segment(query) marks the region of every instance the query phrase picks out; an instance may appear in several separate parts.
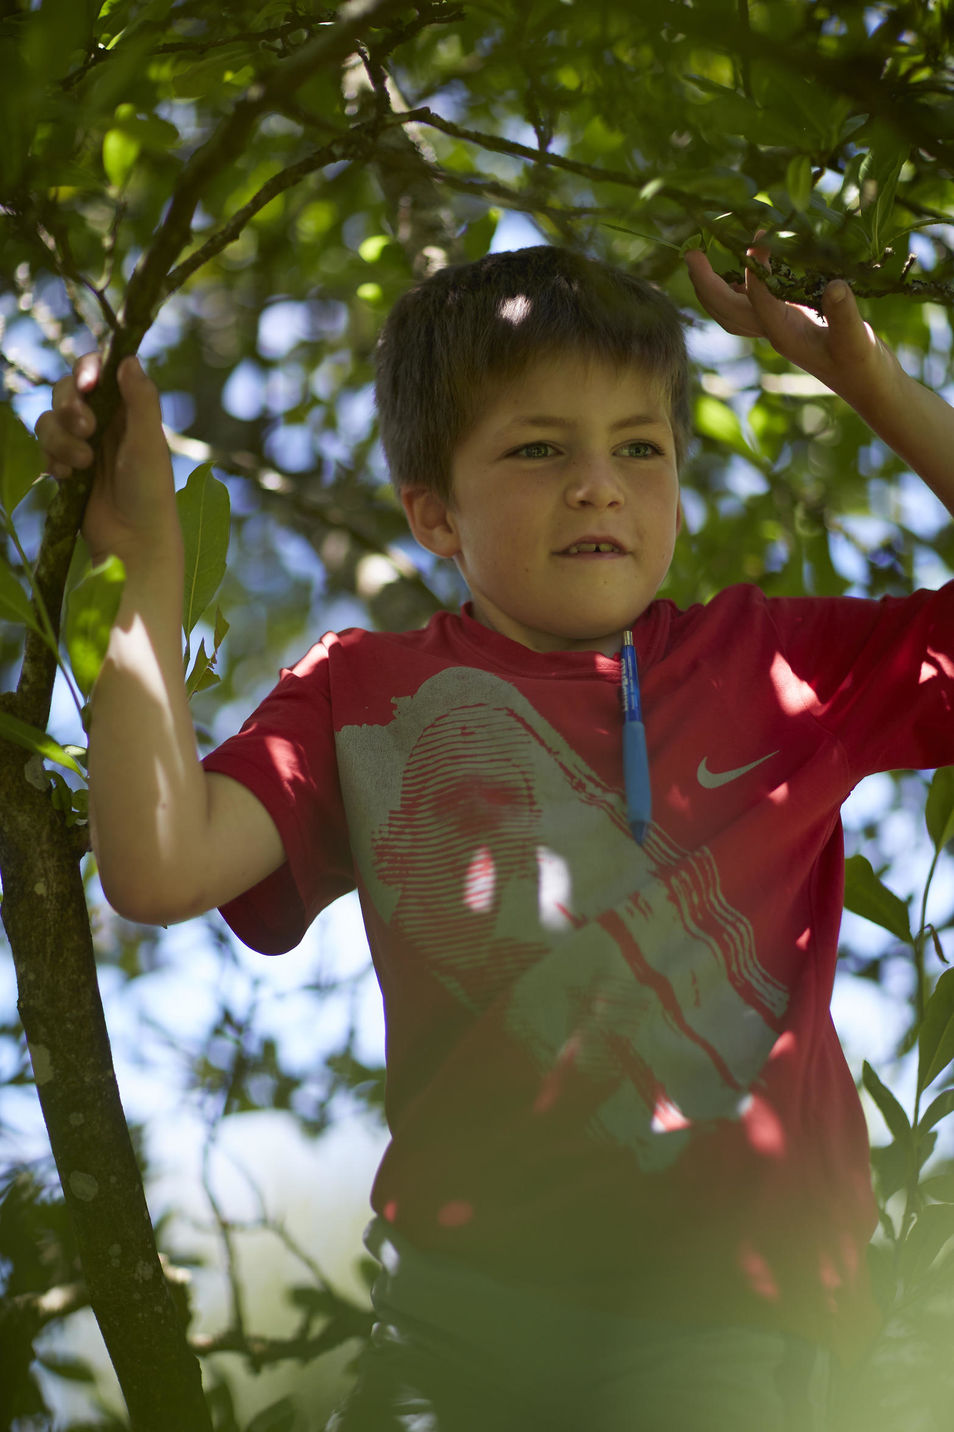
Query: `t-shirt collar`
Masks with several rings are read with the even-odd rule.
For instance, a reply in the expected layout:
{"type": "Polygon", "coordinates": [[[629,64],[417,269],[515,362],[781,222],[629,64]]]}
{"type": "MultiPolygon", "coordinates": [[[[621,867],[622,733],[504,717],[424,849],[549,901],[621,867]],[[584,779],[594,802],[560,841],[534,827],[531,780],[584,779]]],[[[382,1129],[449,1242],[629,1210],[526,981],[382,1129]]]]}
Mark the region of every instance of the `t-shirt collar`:
{"type": "MultiPolygon", "coordinates": [[[[472,604],[469,600],[461,606],[459,634],[465,645],[479,653],[484,660],[491,659],[496,667],[525,675],[571,676],[589,672],[619,679],[619,653],[609,658],[596,651],[582,650],[538,652],[478,621],[474,615],[472,604]]],[[[666,604],[655,601],[639,617],[632,628],[641,670],[645,668],[655,657],[661,635],[660,612],[656,610],[666,604]]]]}

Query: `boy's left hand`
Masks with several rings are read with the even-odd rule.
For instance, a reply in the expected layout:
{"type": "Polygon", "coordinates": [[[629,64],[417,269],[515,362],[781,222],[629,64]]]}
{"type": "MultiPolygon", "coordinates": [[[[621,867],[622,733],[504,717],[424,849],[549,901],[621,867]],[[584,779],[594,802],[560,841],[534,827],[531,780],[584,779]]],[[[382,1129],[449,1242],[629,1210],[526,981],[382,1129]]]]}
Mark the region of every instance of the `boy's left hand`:
{"type": "MultiPolygon", "coordinates": [[[[822,296],[823,318],[812,310],[776,298],[758,276],[747,268],[744,285],[730,286],[716,274],[701,249],[685,254],[689,275],[701,306],[727,331],[736,335],[765,337],[780,355],[820,380],[863,413],[896,389],[900,368],[893,354],[878,338],[862,318],[848,283],[838,278],[829,283],[822,296]]],[[[756,242],[747,252],[763,267],[770,267],[770,252],[756,242]]]]}
{"type": "MultiPolygon", "coordinates": [[[[894,354],[879,340],[861,316],[848,284],[838,278],[829,283],[822,297],[823,317],[803,307],[778,300],[752,270],[746,270],[744,284],[733,288],[715,274],[704,253],[692,250],[686,256],[690,277],[701,305],[726,331],[739,335],[765,337],[780,355],[807,371],[844,399],[935,493],[954,517],[954,411],[941,397],[905,373],[894,354]]],[[[749,252],[761,265],[768,267],[769,253],[757,240],[749,252]]]]}

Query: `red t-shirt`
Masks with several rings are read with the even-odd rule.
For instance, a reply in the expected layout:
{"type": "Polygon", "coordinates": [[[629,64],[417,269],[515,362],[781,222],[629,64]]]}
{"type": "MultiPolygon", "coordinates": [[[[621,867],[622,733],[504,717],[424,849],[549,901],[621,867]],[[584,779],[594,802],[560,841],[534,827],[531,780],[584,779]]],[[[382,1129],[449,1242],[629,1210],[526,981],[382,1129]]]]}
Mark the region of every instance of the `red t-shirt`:
{"type": "Polygon", "coordinates": [[[644,847],[631,838],[623,798],[619,660],[590,652],[536,653],[461,615],[438,614],[424,630],[396,635],[353,630],[325,637],[279,684],[240,731],[204,763],[246,784],[270,810],[285,843],[287,865],[222,911],[242,941],[269,954],[291,948],[326,902],[357,884],[386,1013],[388,1146],[371,1194],[375,1212],[413,1244],[457,1256],[502,1279],[641,1317],[768,1324],[850,1349],[875,1323],[864,1258],[875,1221],[864,1116],[829,1015],[844,885],[840,804],[865,773],[954,763],[954,586],[904,599],[771,599],[743,585],[686,611],[656,600],[634,627],[652,778],[654,819],[644,847]]]}

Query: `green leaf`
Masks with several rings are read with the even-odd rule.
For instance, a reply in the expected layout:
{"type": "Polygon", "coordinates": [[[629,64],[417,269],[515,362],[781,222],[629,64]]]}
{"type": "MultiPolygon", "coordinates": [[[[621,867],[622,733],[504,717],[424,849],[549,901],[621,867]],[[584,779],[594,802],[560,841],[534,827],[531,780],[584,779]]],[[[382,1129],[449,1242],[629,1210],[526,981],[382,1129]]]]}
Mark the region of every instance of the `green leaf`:
{"type": "Polygon", "coordinates": [[[495,232],[501,217],[501,211],[490,207],[480,217],[467,225],[462,238],[465,255],[468,260],[476,260],[488,252],[495,232]]]}
{"type": "Polygon", "coordinates": [[[85,779],[85,773],[75,759],[49,735],[41,730],[6,713],[0,712],[0,737],[74,772],[85,779]]]}
{"type": "Polygon", "coordinates": [[[217,606],[215,619],[213,640],[214,642],[214,652],[217,653],[230,628],[230,624],[222,612],[220,607],[217,606]]]}
{"type": "Polygon", "coordinates": [[[39,6],[31,5],[31,13],[22,38],[22,58],[32,72],[34,82],[40,84],[61,78],[73,62],[80,59],[91,38],[89,6],[72,0],[42,0],[39,6]]]}
{"type": "Polygon", "coordinates": [[[786,170],[786,188],[795,208],[802,212],[808,208],[813,190],[813,173],[811,163],[807,155],[796,155],[790,161],[786,170]]]}
{"type": "Polygon", "coordinates": [[[729,405],[709,394],[701,394],[695,401],[695,427],[698,432],[730,447],[734,451],[757,463],[757,456],[744,437],[740,421],[737,415],[729,405]]]}
{"type": "Polygon", "coordinates": [[[72,669],[78,685],[84,696],[89,696],[104,660],[111,630],[119,608],[125,579],[125,570],[121,560],[114,555],[89,571],[73,589],[68,599],[64,629],[64,638],[72,669]]]}
{"type": "Polygon", "coordinates": [[[206,651],[204,638],[203,638],[186,681],[186,691],[189,698],[193,695],[218,683],[220,679],[214,671],[215,655],[214,651],[210,656],[206,651]]]}
{"type": "Polygon", "coordinates": [[[228,490],[222,482],[213,477],[211,463],[206,463],[195,469],[176,498],[185,551],[185,574],[183,628],[188,637],[213,598],[225,574],[230,524],[230,506],[228,490]]]}
{"type": "Polygon", "coordinates": [[[358,251],[362,259],[369,264],[373,264],[377,262],[383,251],[393,242],[388,235],[378,234],[364,239],[358,246],[358,251]]]}
{"type": "Polygon", "coordinates": [[[9,566],[0,557],[0,620],[8,621],[27,626],[43,635],[42,629],[38,622],[29,597],[20,585],[9,566]]]}
{"type": "Polygon", "coordinates": [[[918,1090],[919,1094],[930,1085],[954,1058],[954,969],[942,973],[928,1002],[921,1025],[919,1039],[918,1090]]]}
{"type": "Polygon", "coordinates": [[[920,1189],[924,1196],[933,1199],[946,1203],[954,1203],[954,1173],[937,1175],[921,1181],[920,1189]]]}
{"type": "Polygon", "coordinates": [[[862,217],[870,240],[870,258],[880,260],[886,241],[886,224],[893,208],[899,175],[907,157],[907,148],[900,145],[893,130],[881,128],[868,153],[864,156],[859,171],[859,188],[862,217]]]}
{"type": "Polygon", "coordinates": [[[61,1378],[72,1382],[89,1383],[95,1383],[96,1375],[92,1368],[86,1363],[78,1358],[41,1356],[37,1359],[47,1371],[61,1378]]]}
{"type": "Polygon", "coordinates": [[[117,106],[113,129],[121,131],[127,135],[143,148],[163,151],[177,144],[180,138],[179,132],[174,124],[151,113],[138,114],[135,104],[124,103],[117,106]]]}
{"type": "Polygon", "coordinates": [[[863,1066],[863,1085],[876,1104],[895,1140],[902,1144],[911,1141],[911,1125],[904,1110],[894,1095],[883,1083],[870,1064],[866,1060],[863,1066]]]}
{"type": "Polygon", "coordinates": [[[903,1266],[908,1282],[915,1283],[922,1278],[954,1235],[954,1209],[945,1203],[928,1204],[921,1209],[902,1249],[903,1266]]]}
{"type": "Polygon", "coordinates": [[[908,1182],[910,1176],[911,1160],[910,1146],[893,1142],[887,1146],[871,1148],[871,1164],[877,1187],[879,1202],[883,1205],[901,1188],[908,1182]]]}
{"type": "Polygon", "coordinates": [[[885,929],[907,944],[913,944],[908,909],[906,903],[879,880],[867,858],[861,855],[853,855],[845,861],[845,905],[848,910],[869,920],[885,929]]]}
{"type": "Polygon", "coordinates": [[[954,767],[941,767],[936,771],[931,781],[925,808],[925,817],[927,828],[935,849],[941,849],[954,839],[954,767]]]}
{"type": "Polygon", "coordinates": [[[141,146],[139,140],[125,129],[113,127],[107,131],[103,140],[103,166],[111,184],[118,188],[122,188],[129,176],[139,154],[141,146]]]}
{"type": "Polygon", "coordinates": [[[40,444],[29,432],[8,404],[0,407],[0,505],[10,515],[41,473],[43,468],[40,444]]]}
{"type": "Polygon", "coordinates": [[[3,142],[0,146],[0,183],[6,193],[14,192],[29,162],[31,147],[35,139],[36,115],[42,94],[23,65],[20,37],[0,32],[0,72],[3,76],[3,82],[0,86],[0,132],[3,136],[3,142]]]}
{"type": "Polygon", "coordinates": [[[258,1412],[248,1425],[245,1432],[290,1432],[298,1419],[297,1405],[291,1398],[286,1396],[258,1412]]]}
{"type": "Polygon", "coordinates": [[[950,963],[945,953],[938,933],[936,929],[932,924],[927,927],[931,936],[936,955],[942,964],[949,965],[950,963]]]}
{"type": "Polygon", "coordinates": [[[954,1111],[954,1089],[948,1089],[935,1098],[920,1119],[918,1125],[918,1134],[924,1133],[954,1111]]]}

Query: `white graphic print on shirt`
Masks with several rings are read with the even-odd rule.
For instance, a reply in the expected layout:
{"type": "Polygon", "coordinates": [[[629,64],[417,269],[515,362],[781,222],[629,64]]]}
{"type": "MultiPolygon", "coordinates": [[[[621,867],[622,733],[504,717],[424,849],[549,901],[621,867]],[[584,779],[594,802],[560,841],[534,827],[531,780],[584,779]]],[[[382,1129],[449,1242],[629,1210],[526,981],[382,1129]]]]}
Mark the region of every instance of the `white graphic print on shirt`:
{"type": "Polygon", "coordinates": [[[630,836],[619,792],[604,784],[517,689],[498,676],[470,668],[451,668],[424,682],[415,695],[397,700],[388,726],[345,726],[335,738],[352,846],[363,887],[383,919],[427,960],[436,978],[477,1018],[492,1019],[530,1050],[542,1073],[566,1070],[612,1088],[595,1115],[593,1135],[625,1145],[646,1170],[671,1165],[695,1122],[738,1117],[776,1039],[788,992],[760,965],[746,919],[726,903],[708,850],[682,851],[655,829],[643,848],[630,836]]]}

